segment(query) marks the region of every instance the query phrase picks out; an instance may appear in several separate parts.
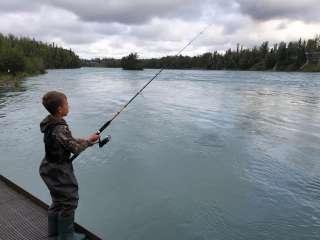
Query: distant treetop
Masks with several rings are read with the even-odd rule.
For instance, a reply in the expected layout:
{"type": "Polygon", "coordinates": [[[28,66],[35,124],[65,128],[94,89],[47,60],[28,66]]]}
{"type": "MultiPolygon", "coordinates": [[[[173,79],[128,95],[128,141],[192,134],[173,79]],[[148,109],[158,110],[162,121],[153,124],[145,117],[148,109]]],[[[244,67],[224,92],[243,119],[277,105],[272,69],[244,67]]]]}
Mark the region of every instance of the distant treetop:
{"type": "Polygon", "coordinates": [[[50,44],[45,43],[28,38],[24,37],[19,38],[12,35],[6,35],[0,34],[0,73],[15,74],[21,72],[32,74],[41,73],[45,72],[45,69],[68,68],[76,68],[81,67],[81,61],[77,55],[70,49],[66,49],[59,47],[54,43],[50,44]]]}

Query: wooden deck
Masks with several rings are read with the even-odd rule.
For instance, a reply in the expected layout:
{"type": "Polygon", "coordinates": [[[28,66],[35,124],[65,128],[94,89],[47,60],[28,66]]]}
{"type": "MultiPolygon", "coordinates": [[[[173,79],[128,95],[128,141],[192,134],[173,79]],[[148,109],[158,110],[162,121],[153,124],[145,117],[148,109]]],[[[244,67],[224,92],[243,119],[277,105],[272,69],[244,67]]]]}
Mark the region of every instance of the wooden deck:
{"type": "MultiPolygon", "coordinates": [[[[24,190],[0,174],[0,240],[42,240],[47,239],[47,213],[48,205],[24,190]]],[[[101,239],[78,224],[75,224],[76,231],[86,234],[89,240],[101,240],[101,239]]]]}

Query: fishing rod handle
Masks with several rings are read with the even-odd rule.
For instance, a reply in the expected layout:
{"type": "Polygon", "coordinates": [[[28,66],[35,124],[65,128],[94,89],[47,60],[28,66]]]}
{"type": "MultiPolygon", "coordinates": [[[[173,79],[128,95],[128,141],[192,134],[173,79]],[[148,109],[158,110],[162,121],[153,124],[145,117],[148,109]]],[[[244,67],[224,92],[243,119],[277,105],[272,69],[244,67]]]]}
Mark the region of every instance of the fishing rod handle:
{"type": "Polygon", "coordinates": [[[107,122],[98,130],[100,133],[106,129],[110,124],[112,120],[110,120],[107,122]]]}

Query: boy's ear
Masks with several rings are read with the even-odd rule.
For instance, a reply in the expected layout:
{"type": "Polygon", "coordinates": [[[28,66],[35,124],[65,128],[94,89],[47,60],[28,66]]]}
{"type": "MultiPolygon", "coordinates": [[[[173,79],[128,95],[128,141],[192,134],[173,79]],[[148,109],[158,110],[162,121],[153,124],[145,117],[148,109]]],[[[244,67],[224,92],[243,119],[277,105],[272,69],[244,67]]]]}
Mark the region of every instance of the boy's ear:
{"type": "Polygon", "coordinates": [[[57,110],[56,108],[56,113],[61,113],[62,107],[60,106],[58,106],[57,110]]]}

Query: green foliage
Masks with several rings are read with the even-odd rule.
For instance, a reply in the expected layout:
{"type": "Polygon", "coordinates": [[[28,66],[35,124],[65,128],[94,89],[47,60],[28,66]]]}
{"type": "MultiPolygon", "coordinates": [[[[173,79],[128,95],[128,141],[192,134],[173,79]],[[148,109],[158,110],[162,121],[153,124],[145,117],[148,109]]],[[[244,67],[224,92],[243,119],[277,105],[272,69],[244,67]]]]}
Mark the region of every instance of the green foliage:
{"type": "Polygon", "coordinates": [[[123,69],[128,70],[143,70],[143,66],[139,60],[138,59],[138,54],[136,53],[131,53],[127,56],[122,58],[121,61],[121,65],[123,69]]]}
{"type": "MultiPolygon", "coordinates": [[[[133,69],[138,64],[137,66],[147,68],[161,68],[163,67],[169,69],[189,69],[238,70],[255,70],[259,71],[266,70],[291,71],[300,71],[306,62],[306,58],[305,53],[308,51],[320,51],[320,35],[306,41],[300,40],[296,42],[290,42],[288,43],[282,42],[273,46],[269,46],[269,42],[263,42],[260,47],[246,48],[238,44],[235,50],[229,49],[224,53],[219,53],[216,51],[212,53],[208,52],[194,57],[178,55],[180,56],[168,56],[157,59],[141,59],[139,65],[137,62],[137,55],[132,54],[120,60],[107,58],[103,59],[83,60],[82,64],[86,66],[115,67],[131,66],[129,61],[132,61],[133,69]]],[[[307,69],[317,70],[319,67],[310,67],[307,69]]]]}
{"type": "Polygon", "coordinates": [[[15,47],[12,48],[4,49],[1,51],[0,60],[0,71],[10,73],[10,72],[15,74],[15,73],[24,71],[25,65],[25,60],[22,50],[15,47]]]}
{"type": "Polygon", "coordinates": [[[28,74],[35,74],[44,73],[45,69],[64,68],[77,68],[81,66],[81,62],[79,58],[75,53],[70,50],[65,49],[58,47],[54,44],[48,44],[36,41],[34,39],[26,38],[18,38],[12,35],[7,36],[0,34],[0,74],[11,74],[16,75],[20,73],[24,72],[28,74]]]}
{"type": "Polygon", "coordinates": [[[120,68],[121,66],[121,59],[107,58],[99,59],[101,58],[95,58],[90,60],[84,59],[81,60],[81,65],[85,67],[105,67],[116,68],[120,68]]]}
{"type": "Polygon", "coordinates": [[[45,65],[43,59],[39,57],[26,57],[25,60],[25,65],[26,63],[25,70],[26,72],[32,74],[40,74],[45,73],[45,65]]]}
{"type": "Polygon", "coordinates": [[[320,63],[318,64],[308,64],[303,67],[302,71],[307,72],[320,72],[320,63]]]}

